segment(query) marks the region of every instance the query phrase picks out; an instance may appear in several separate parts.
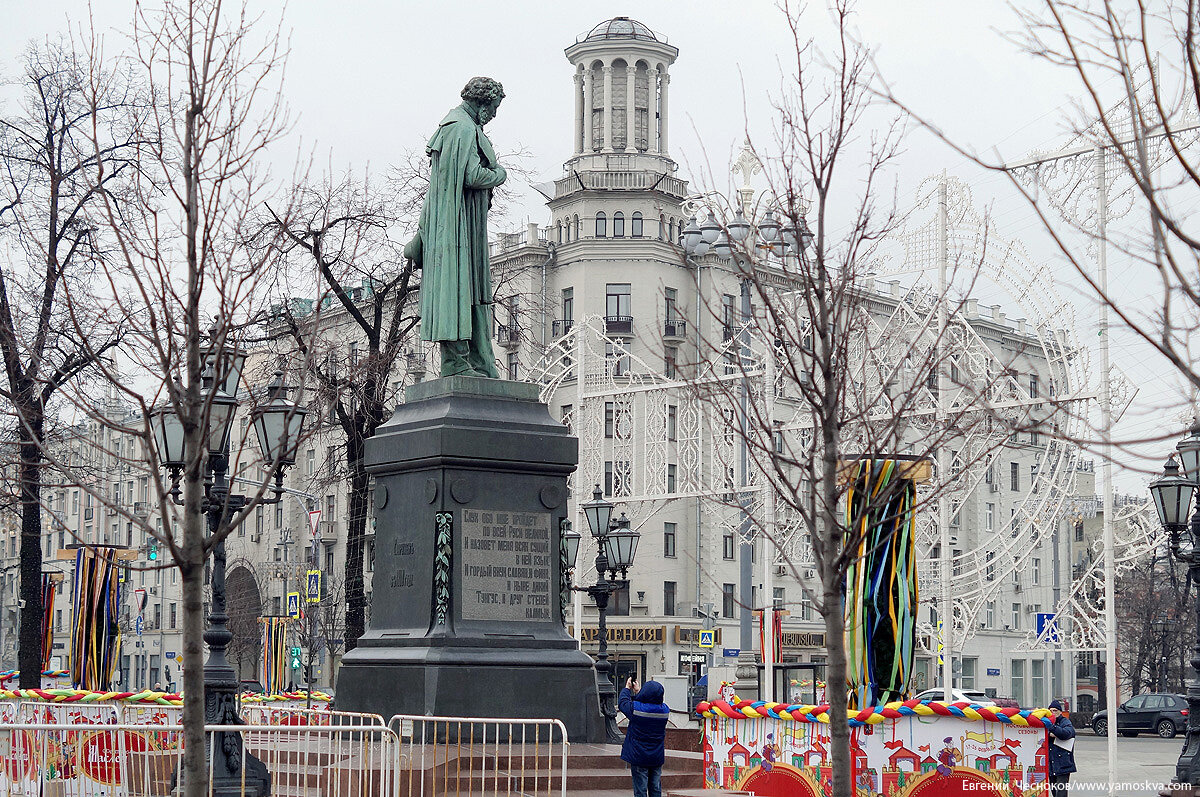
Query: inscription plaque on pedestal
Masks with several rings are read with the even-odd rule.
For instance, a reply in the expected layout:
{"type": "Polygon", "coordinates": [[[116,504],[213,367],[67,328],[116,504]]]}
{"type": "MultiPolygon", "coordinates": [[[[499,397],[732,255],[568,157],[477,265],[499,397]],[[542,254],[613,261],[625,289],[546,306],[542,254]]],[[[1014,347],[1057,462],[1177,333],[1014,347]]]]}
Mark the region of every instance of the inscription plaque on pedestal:
{"type": "Polygon", "coordinates": [[[554,561],[551,557],[551,513],[463,509],[460,530],[462,542],[462,618],[472,620],[553,620],[551,608],[554,561]]]}

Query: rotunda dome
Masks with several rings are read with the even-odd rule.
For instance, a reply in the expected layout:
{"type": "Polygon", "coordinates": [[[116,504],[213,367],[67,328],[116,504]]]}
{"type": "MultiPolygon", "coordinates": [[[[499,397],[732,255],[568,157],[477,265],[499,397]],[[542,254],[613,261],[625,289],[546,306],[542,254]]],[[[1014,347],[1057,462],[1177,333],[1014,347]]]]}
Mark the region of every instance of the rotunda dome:
{"type": "Polygon", "coordinates": [[[642,23],[629,17],[619,16],[603,22],[597,25],[584,37],[583,41],[592,41],[606,39],[637,39],[653,41],[659,41],[655,34],[646,26],[642,23]]]}

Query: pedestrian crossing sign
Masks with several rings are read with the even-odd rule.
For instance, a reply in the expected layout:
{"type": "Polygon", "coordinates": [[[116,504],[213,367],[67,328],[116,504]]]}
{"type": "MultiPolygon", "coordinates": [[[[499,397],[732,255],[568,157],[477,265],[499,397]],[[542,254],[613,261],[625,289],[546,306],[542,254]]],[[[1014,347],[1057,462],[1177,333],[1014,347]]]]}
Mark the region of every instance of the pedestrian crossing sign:
{"type": "Polygon", "coordinates": [[[299,619],[300,615],[300,592],[287,592],[287,616],[293,619],[299,619]]]}
{"type": "Polygon", "coordinates": [[[319,603],[321,599],[321,570],[307,570],[306,587],[307,585],[307,603],[319,603]]]}
{"type": "Polygon", "coordinates": [[[714,647],[714,630],[701,630],[699,633],[699,639],[698,646],[702,648],[708,648],[710,649],[714,647]]]}

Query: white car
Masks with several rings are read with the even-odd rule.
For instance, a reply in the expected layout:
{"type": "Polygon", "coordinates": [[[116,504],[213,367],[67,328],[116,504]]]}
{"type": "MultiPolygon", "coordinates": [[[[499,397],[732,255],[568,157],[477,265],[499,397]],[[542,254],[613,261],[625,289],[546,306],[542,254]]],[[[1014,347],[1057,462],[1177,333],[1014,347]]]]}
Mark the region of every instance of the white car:
{"type": "MultiPolygon", "coordinates": [[[[973,703],[983,706],[996,706],[997,704],[986,695],[983,691],[952,689],[951,693],[953,698],[951,702],[962,702],[973,703]]],[[[914,696],[917,700],[926,701],[944,701],[944,688],[930,688],[914,696]]]]}

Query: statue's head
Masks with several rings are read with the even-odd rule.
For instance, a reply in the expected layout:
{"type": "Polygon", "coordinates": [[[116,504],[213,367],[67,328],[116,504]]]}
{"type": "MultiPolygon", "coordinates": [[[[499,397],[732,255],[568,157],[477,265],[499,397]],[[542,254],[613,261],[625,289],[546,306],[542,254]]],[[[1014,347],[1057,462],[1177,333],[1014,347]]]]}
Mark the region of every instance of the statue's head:
{"type": "Polygon", "coordinates": [[[479,111],[479,124],[486,124],[495,118],[499,104],[505,96],[502,85],[496,80],[486,77],[472,77],[461,92],[461,99],[473,104],[479,111]]]}

